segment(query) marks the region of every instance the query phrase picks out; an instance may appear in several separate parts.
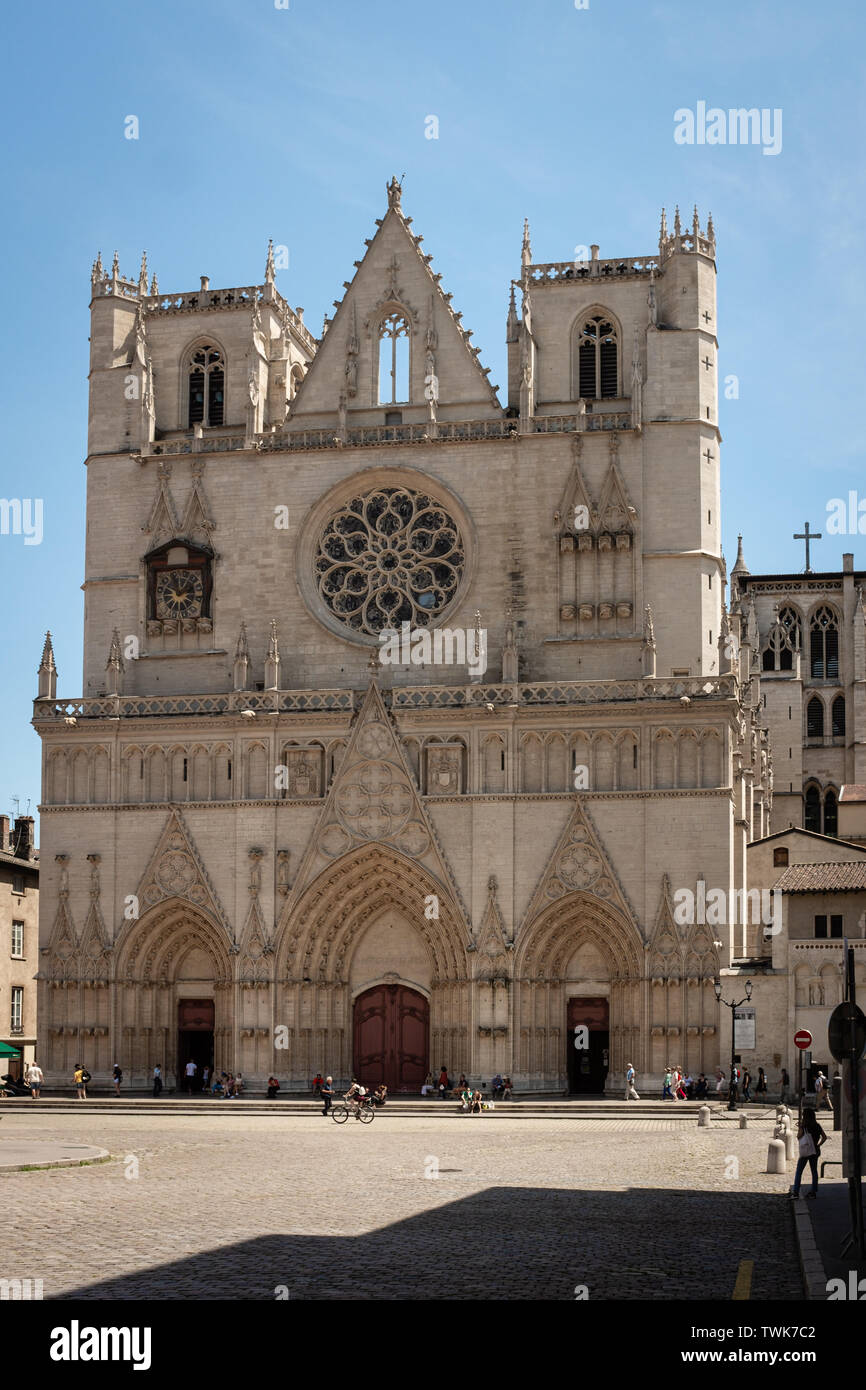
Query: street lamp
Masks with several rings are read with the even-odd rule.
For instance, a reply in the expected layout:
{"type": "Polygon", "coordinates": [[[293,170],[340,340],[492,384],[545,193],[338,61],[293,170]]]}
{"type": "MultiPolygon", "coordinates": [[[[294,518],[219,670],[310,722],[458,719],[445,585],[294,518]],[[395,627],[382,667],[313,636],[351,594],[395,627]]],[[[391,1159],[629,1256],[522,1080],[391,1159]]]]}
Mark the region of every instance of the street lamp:
{"type": "Polygon", "coordinates": [[[731,1002],[722,999],[722,985],[720,977],[715,977],[714,988],[717,1001],[732,1010],[731,1027],[731,1054],[728,1110],[733,1112],[737,1110],[736,1097],[735,1068],[735,1027],[734,1010],[751,999],[752,987],[751,979],[745,982],[745,999],[731,1002]]]}

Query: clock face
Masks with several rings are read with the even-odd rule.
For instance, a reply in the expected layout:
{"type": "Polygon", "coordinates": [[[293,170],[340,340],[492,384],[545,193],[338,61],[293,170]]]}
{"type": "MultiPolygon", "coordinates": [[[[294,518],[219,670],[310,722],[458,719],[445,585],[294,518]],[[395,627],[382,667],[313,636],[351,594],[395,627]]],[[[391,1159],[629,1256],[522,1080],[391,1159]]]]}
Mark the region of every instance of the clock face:
{"type": "Polygon", "coordinates": [[[193,617],[201,617],[203,589],[202,578],[198,571],[186,569],[172,569],[160,573],[156,579],[156,615],[158,619],[193,617]]]}

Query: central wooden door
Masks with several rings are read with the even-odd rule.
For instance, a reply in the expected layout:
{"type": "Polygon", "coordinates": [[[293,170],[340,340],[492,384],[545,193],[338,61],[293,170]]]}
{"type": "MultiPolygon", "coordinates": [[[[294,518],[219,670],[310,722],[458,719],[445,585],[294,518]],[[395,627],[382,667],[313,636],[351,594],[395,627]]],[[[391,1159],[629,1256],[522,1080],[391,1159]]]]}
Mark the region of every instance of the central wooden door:
{"type": "Polygon", "coordinates": [[[399,984],[382,984],[365,991],[354,1002],[353,1074],[370,1090],[384,1080],[390,1092],[419,1092],[429,1070],[429,1002],[420,992],[399,984]]]}

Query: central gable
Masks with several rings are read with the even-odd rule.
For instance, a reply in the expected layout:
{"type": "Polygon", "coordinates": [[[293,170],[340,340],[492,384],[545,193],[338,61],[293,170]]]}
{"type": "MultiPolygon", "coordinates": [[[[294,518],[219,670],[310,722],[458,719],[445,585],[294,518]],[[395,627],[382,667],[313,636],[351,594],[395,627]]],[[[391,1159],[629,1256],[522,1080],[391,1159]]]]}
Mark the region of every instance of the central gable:
{"type": "Polygon", "coordinates": [[[401,208],[400,185],[394,180],[388,186],[389,208],[358,267],[332,322],[326,319],[322,342],[293,403],[288,428],[334,423],[344,411],[348,423],[384,423],[384,410],[402,410],[404,423],[427,418],[441,407],[451,419],[494,418],[502,413],[495,391],[478,359],[479,349],[470,346],[471,333],[461,327],[461,314],[451,309],[451,296],[440,289],[441,276],[430,269],[432,257],[419,250],[423,238],[414,236],[401,208]],[[396,391],[390,390],[390,356],[392,340],[397,354],[408,351],[408,367],[402,366],[396,391]],[[379,356],[383,337],[386,352],[379,356]]]}

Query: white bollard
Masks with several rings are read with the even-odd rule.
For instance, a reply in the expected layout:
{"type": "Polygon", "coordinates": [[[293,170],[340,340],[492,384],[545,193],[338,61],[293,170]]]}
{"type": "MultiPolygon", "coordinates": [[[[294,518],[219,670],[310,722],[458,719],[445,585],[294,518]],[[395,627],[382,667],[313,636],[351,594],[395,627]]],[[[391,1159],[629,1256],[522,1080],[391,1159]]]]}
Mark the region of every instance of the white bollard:
{"type": "Polygon", "coordinates": [[[698,1116],[698,1127],[710,1127],[711,1123],[711,1112],[709,1106],[703,1106],[699,1109],[698,1116]]]}
{"type": "Polygon", "coordinates": [[[767,1168],[767,1173],[785,1174],[787,1170],[786,1162],[785,1143],[779,1139],[770,1140],[768,1147],[767,1168]]]}
{"type": "Polygon", "coordinates": [[[746,1113],[741,1113],[739,1117],[739,1127],[741,1130],[746,1129],[748,1125],[748,1121],[746,1113]]]}
{"type": "Polygon", "coordinates": [[[786,1131],[784,1138],[786,1149],[786,1156],[789,1161],[797,1158],[799,1146],[796,1136],[792,1128],[789,1127],[786,1131]]]}

